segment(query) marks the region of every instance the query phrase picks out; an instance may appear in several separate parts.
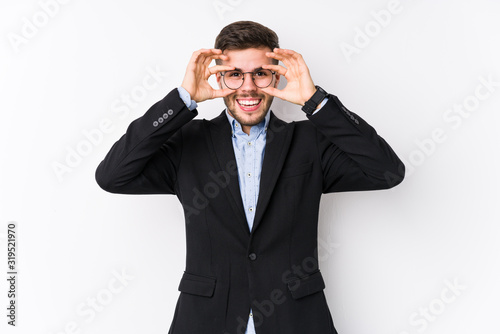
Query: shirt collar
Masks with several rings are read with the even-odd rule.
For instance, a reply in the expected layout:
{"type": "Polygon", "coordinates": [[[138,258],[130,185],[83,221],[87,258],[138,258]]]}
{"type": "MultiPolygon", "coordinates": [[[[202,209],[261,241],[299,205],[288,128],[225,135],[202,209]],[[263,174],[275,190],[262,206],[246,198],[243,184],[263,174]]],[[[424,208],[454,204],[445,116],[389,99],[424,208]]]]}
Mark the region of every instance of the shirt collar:
{"type": "MultiPolygon", "coordinates": [[[[240,125],[238,121],[236,121],[228,112],[226,107],[225,112],[225,113],[230,124],[232,132],[232,137],[236,137],[236,133],[244,133],[241,127],[241,123],[240,125]]],[[[256,128],[258,133],[262,131],[267,132],[268,125],[269,123],[271,110],[269,110],[266,115],[263,121],[256,125],[252,126],[252,129],[256,128]]]]}

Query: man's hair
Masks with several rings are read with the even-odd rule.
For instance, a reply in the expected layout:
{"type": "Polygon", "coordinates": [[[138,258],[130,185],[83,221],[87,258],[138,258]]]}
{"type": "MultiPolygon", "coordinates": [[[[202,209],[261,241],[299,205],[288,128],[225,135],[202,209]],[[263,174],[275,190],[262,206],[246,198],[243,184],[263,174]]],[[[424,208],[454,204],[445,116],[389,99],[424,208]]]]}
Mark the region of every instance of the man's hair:
{"type": "MultiPolygon", "coordinates": [[[[262,48],[269,47],[271,51],[275,48],[279,48],[279,40],[277,34],[272,30],[259,23],[251,21],[236,21],[224,27],[216,38],[214,48],[223,50],[241,50],[251,48],[262,48]]],[[[278,64],[279,60],[272,59],[273,64],[278,64]]],[[[216,59],[216,64],[220,64],[222,63],[220,59],[216,59]]]]}

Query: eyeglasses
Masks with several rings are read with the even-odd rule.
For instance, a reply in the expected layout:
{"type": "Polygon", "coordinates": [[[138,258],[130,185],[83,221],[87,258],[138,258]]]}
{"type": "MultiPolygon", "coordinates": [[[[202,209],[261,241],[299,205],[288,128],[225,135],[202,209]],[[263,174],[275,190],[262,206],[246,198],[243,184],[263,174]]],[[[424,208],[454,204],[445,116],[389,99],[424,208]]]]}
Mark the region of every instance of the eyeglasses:
{"type": "Polygon", "coordinates": [[[252,74],[252,79],[255,85],[259,88],[265,88],[269,86],[272,82],[275,73],[277,72],[266,69],[258,69],[252,72],[242,72],[238,70],[226,71],[221,73],[224,82],[227,87],[234,90],[239,89],[243,85],[244,79],[244,74],[248,73],[252,74]]]}

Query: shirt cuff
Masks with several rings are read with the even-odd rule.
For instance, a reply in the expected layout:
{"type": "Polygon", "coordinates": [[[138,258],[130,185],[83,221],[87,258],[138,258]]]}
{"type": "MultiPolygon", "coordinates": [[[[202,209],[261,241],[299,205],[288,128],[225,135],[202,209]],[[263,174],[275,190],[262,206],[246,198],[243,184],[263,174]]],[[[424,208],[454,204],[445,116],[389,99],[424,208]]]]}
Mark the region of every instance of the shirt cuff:
{"type": "Polygon", "coordinates": [[[318,108],[311,114],[313,115],[319,111],[327,102],[328,101],[328,97],[325,97],[321,103],[319,108],[318,108]]]}
{"type": "Polygon", "coordinates": [[[181,98],[184,102],[186,105],[191,111],[197,108],[197,104],[193,99],[192,101],[189,92],[181,86],[179,88],[178,86],[178,91],[181,98]]]}

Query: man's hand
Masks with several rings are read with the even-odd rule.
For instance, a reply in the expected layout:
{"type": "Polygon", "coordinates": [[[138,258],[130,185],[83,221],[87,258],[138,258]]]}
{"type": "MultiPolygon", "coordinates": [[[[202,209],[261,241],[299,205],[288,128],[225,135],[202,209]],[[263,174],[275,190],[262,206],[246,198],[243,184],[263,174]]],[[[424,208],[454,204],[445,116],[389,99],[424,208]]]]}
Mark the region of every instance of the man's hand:
{"type": "Polygon", "coordinates": [[[219,65],[208,67],[213,59],[218,59],[227,60],[228,56],[222,54],[221,49],[201,49],[194,52],[188,64],[183,82],[181,86],[191,95],[191,99],[198,103],[209,99],[213,99],[219,97],[224,97],[234,92],[234,90],[228,89],[214,89],[208,82],[208,78],[215,73],[234,69],[234,67],[219,65]]]}
{"type": "Polygon", "coordinates": [[[286,67],[286,68],[280,65],[263,65],[262,68],[269,69],[275,71],[279,74],[284,76],[287,80],[287,85],[281,90],[273,87],[261,88],[262,91],[266,93],[277,97],[283,100],[300,105],[303,105],[312,97],[316,90],[315,86],[310,75],[309,70],[301,54],[298,53],[292,50],[276,48],[271,52],[267,52],[266,56],[282,61],[286,67]]]}

